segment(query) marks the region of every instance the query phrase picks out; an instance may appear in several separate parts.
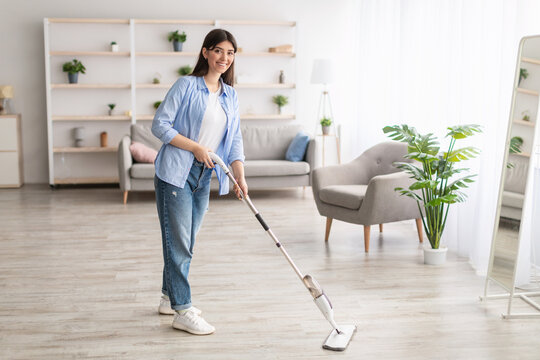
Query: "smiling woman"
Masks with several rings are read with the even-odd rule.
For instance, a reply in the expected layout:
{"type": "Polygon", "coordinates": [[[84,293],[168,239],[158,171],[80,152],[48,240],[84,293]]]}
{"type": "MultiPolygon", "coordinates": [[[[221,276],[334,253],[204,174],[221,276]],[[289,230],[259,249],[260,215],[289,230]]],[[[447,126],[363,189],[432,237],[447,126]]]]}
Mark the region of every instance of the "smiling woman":
{"type": "MultiPolygon", "coordinates": [[[[238,110],[237,92],[232,88],[234,76],[234,56],[237,49],[236,42],[231,33],[221,29],[214,29],[206,36],[200,51],[197,63],[191,75],[181,77],[168,92],[157,111],[152,124],[152,133],[163,142],[155,162],[155,183],[157,210],[162,232],[162,242],[164,263],[161,301],[158,313],[174,315],[173,328],[199,335],[209,335],[216,329],[201,317],[201,311],[192,305],[190,284],[188,278],[195,240],[209,203],[210,181],[214,165],[208,153],[214,152],[232,168],[236,180],[235,191],[240,199],[240,188],[246,196],[248,191],[243,168],[244,155],[238,110]]],[[[228,179],[223,170],[215,168],[220,188],[220,195],[228,194],[229,186],[228,179]]]]}

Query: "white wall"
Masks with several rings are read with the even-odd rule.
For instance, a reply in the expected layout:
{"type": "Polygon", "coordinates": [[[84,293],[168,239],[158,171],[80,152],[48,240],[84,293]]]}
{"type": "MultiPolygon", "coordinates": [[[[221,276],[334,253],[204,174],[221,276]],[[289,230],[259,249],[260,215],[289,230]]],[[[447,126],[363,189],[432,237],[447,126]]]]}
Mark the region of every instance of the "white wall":
{"type": "Polygon", "coordinates": [[[292,0],[224,1],[209,0],[197,1],[175,0],[155,0],[150,3],[125,0],[96,0],[89,2],[66,0],[24,0],[18,1],[0,0],[0,30],[3,35],[0,56],[0,84],[14,85],[15,97],[12,102],[13,108],[23,116],[23,150],[25,183],[48,183],[44,50],[43,39],[43,17],[125,18],[231,19],[280,20],[297,21],[297,101],[297,121],[309,131],[315,130],[320,88],[309,83],[313,59],[319,57],[330,57],[338,64],[337,75],[340,80],[331,88],[335,119],[344,119],[351,116],[354,101],[343,90],[347,84],[347,75],[354,61],[349,54],[352,35],[348,30],[351,25],[351,0],[328,1],[324,0],[297,1],[292,0]]]}

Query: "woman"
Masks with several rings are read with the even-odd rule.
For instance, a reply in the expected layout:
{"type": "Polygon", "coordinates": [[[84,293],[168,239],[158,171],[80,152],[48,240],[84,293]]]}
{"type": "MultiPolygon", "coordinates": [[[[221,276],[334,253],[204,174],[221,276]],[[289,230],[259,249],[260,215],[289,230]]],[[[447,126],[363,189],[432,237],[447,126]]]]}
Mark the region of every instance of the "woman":
{"type": "MultiPolygon", "coordinates": [[[[161,301],[158,311],[163,314],[174,314],[173,328],[199,335],[211,334],[216,330],[201,317],[201,311],[192,305],[188,276],[196,234],[200,228],[204,214],[208,207],[211,175],[214,165],[208,152],[216,152],[231,168],[240,188],[235,186],[236,195],[240,198],[240,190],[247,195],[248,189],[244,176],[243,163],[244,159],[236,90],[232,89],[234,76],[234,62],[237,45],[233,35],[223,29],[214,29],[205,37],[197,62],[191,76],[181,77],[168,92],[157,111],[152,124],[152,133],[164,143],[159,152],[155,162],[156,175],[154,180],[158,214],[161,227],[164,264],[161,301]]],[[[228,194],[229,180],[220,167],[215,167],[221,195],[228,194]]]]}

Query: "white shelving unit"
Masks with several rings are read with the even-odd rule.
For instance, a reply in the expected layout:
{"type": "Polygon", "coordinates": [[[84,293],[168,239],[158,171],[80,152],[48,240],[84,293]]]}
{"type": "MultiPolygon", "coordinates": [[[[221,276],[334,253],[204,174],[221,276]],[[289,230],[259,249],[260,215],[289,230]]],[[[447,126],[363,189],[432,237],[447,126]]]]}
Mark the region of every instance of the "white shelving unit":
{"type": "Polygon", "coordinates": [[[153,118],[153,103],[162,99],[177,77],[176,71],[179,66],[189,65],[194,67],[204,35],[214,28],[223,28],[233,32],[241,49],[235,58],[235,74],[242,76],[242,82],[234,85],[239,95],[241,120],[260,123],[271,124],[295,120],[295,94],[296,62],[296,53],[270,53],[267,48],[287,43],[296,48],[296,22],[282,21],[161,19],[94,19],[72,18],[44,18],[49,176],[49,184],[113,183],[118,182],[116,155],[116,145],[124,134],[129,133],[129,125],[142,121],[148,125],[153,118]],[[78,84],[67,84],[67,75],[62,72],[61,65],[74,58],[80,59],[86,67],[86,75],[80,74],[78,84]],[[174,52],[165,35],[177,29],[187,32],[188,38],[182,52],[174,52]],[[286,107],[288,114],[277,114],[277,108],[271,102],[271,97],[279,93],[290,97],[290,105],[286,107]],[[75,127],[84,127],[87,139],[83,147],[75,147],[71,134],[75,127]],[[98,135],[105,130],[108,135],[108,144],[101,148],[98,135]],[[123,51],[113,52],[108,50],[111,41],[117,41],[123,51]],[[107,103],[117,103],[114,115],[107,115],[107,103]],[[279,71],[285,69],[287,83],[278,83],[279,71]],[[161,83],[157,84],[151,82],[156,73],[163,74],[161,83]]]}

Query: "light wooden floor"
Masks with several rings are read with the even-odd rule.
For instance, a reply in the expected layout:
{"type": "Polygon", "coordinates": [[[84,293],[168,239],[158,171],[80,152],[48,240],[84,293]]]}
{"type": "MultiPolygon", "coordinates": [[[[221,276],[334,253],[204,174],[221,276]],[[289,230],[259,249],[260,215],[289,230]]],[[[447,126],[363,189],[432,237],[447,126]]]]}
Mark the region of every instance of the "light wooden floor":
{"type": "Polygon", "coordinates": [[[330,329],[296,276],[244,204],[234,199],[213,197],[196,247],[191,276],[194,304],[203,310],[205,318],[217,328],[216,334],[202,338],[171,329],[171,317],[157,315],[162,267],[160,232],[152,193],[131,194],[127,206],[122,205],[121,191],[113,188],[83,189],[67,188],[51,191],[48,186],[26,186],[19,190],[0,190],[0,359],[314,359],[319,358],[380,359],[540,359],[540,320],[502,320],[499,314],[505,310],[506,302],[499,300],[484,304],[477,300],[483,289],[483,279],[475,275],[467,261],[450,254],[448,263],[437,268],[423,265],[414,222],[387,224],[383,237],[373,228],[369,256],[363,252],[362,227],[335,221],[328,246],[323,242],[325,219],[318,216],[309,187],[303,197],[302,190],[283,190],[272,192],[252,192],[253,201],[302,271],[313,275],[323,286],[334,304],[337,322],[357,323],[358,331],[345,353],[332,353],[320,348],[330,329]]]}

